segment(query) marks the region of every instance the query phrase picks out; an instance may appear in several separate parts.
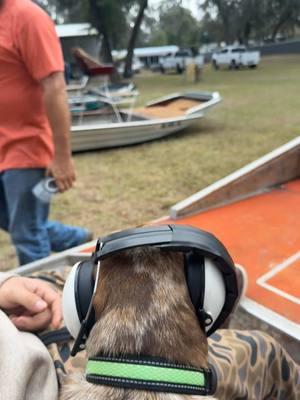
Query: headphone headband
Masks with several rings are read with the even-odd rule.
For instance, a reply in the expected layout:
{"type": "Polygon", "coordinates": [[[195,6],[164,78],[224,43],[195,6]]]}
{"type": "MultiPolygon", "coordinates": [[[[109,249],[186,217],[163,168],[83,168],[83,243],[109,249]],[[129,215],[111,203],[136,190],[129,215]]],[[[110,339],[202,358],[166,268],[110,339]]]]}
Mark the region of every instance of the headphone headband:
{"type": "Polygon", "coordinates": [[[220,241],[210,233],[189,226],[173,225],[146,227],[125,230],[121,232],[114,233],[98,240],[94,257],[95,262],[99,261],[116,253],[136,247],[150,246],[168,249],[176,251],[188,252],[192,250],[200,252],[211,256],[214,258],[219,258],[230,267],[233,267],[233,262],[229,254],[226,249],[220,241]]]}

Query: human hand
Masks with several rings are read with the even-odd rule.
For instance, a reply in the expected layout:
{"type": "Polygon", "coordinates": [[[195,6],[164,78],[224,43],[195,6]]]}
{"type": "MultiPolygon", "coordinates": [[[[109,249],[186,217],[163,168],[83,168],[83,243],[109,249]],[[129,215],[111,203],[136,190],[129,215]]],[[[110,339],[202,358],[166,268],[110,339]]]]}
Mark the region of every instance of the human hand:
{"type": "Polygon", "coordinates": [[[61,302],[61,295],[53,289],[49,284],[39,279],[22,277],[17,276],[11,278],[4,282],[0,288],[0,308],[4,310],[17,328],[24,331],[29,331],[33,332],[42,330],[46,328],[51,324],[53,328],[58,328],[62,319],[61,302]]]}
{"type": "Polygon", "coordinates": [[[52,176],[55,180],[56,185],[58,188],[59,192],[63,192],[71,188],[76,179],[75,171],[73,161],[71,157],[65,158],[55,158],[52,163],[47,170],[47,175],[52,176]]]}

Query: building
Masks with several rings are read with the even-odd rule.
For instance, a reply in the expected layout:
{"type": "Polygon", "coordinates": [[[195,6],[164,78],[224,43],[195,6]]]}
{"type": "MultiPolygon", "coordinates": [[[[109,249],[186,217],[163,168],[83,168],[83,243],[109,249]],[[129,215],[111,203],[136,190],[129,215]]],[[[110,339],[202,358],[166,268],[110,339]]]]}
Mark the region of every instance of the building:
{"type": "MultiPolygon", "coordinates": [[[[157,66],[159,62],[159,58],[167,55],[172,54],[179,50],[179,47],[175,45],[171,45],[167,46],[156,46],[152,47],[136,48],[134,51],[134,56],[140,60],[143,63],[145,67],[151,68],[157,66]]],[[[126,54],[126,50],[121,50],[119,51],[113,51],[113,58],[120,59],[125,58],[126,54]]]]}
{"type": "Polygon", "coordinates": [[[92,27],[90,23],[76,23],[72,24],[68,24],[56,25],[56,31],[61,42],[65,61],[70,63],[74,62],[72,57],[71,50],[74,47],[80,47],[82,48],[91,55],[98,58],[101,45],[101,42],[98,31],[92,27]]]}

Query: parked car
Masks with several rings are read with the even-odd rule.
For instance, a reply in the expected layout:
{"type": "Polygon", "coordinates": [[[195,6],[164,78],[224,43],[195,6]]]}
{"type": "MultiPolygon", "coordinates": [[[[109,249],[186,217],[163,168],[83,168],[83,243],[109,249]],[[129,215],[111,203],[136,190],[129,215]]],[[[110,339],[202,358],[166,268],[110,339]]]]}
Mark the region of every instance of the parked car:
{"type": "Polygon", "coordinates": [[[159,63],[160,67],[160,71],[163,73],[170,71],[175,71],[178,73],[182,73],[185,69],[187,64],[193,62],[200,68],[202,68],[204,63],[204,57],[201,55],[197,55],[195,58],[191,50],[187,49],[188,50],[181,50],[167,56],[161,57],[159,63]]]}
{"type": "Polygon", "coordinates": [[[247,50],[245,46],[228,46],[217,52],[213,53],[212,58],[212,63],[215,69],[217,69],[221,66],[227,66],[231,69],[237,69],[243,67],[256,68],[260,60],[260,51],[253,51],[247,50]]]}

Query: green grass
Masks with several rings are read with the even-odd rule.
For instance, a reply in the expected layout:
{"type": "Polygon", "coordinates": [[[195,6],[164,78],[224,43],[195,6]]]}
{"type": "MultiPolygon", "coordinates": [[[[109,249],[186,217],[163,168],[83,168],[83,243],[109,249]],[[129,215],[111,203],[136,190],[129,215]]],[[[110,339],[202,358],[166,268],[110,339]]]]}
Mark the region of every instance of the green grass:
{"type": "MultiPolygon", "coordinates": [[[[208,64],[204,71],[202,81],[196,84],[187,84],[183,76],[146,73],[136,77],[136,83],[140,92],[139,104],[173,92],[190,90],[219,91],[225,101],[210,113],[201,121],[182,133],[166,139],[132,147],[74,155],[77,172],[77,186],[67,193],[57,196],[52,208],[51,217],[66,223],[85,226],[98,235],[129,226],[137,225],[167,214],[170,206],[235,170],[299,135],[300,117],[300,56],[265,57],[258,69],[233,71],[226,70],[214,71],[208,64]]],[[[7,269],[16,265],[16,260],[7,235],[0,233],[0,269],[7,269]]]]}

